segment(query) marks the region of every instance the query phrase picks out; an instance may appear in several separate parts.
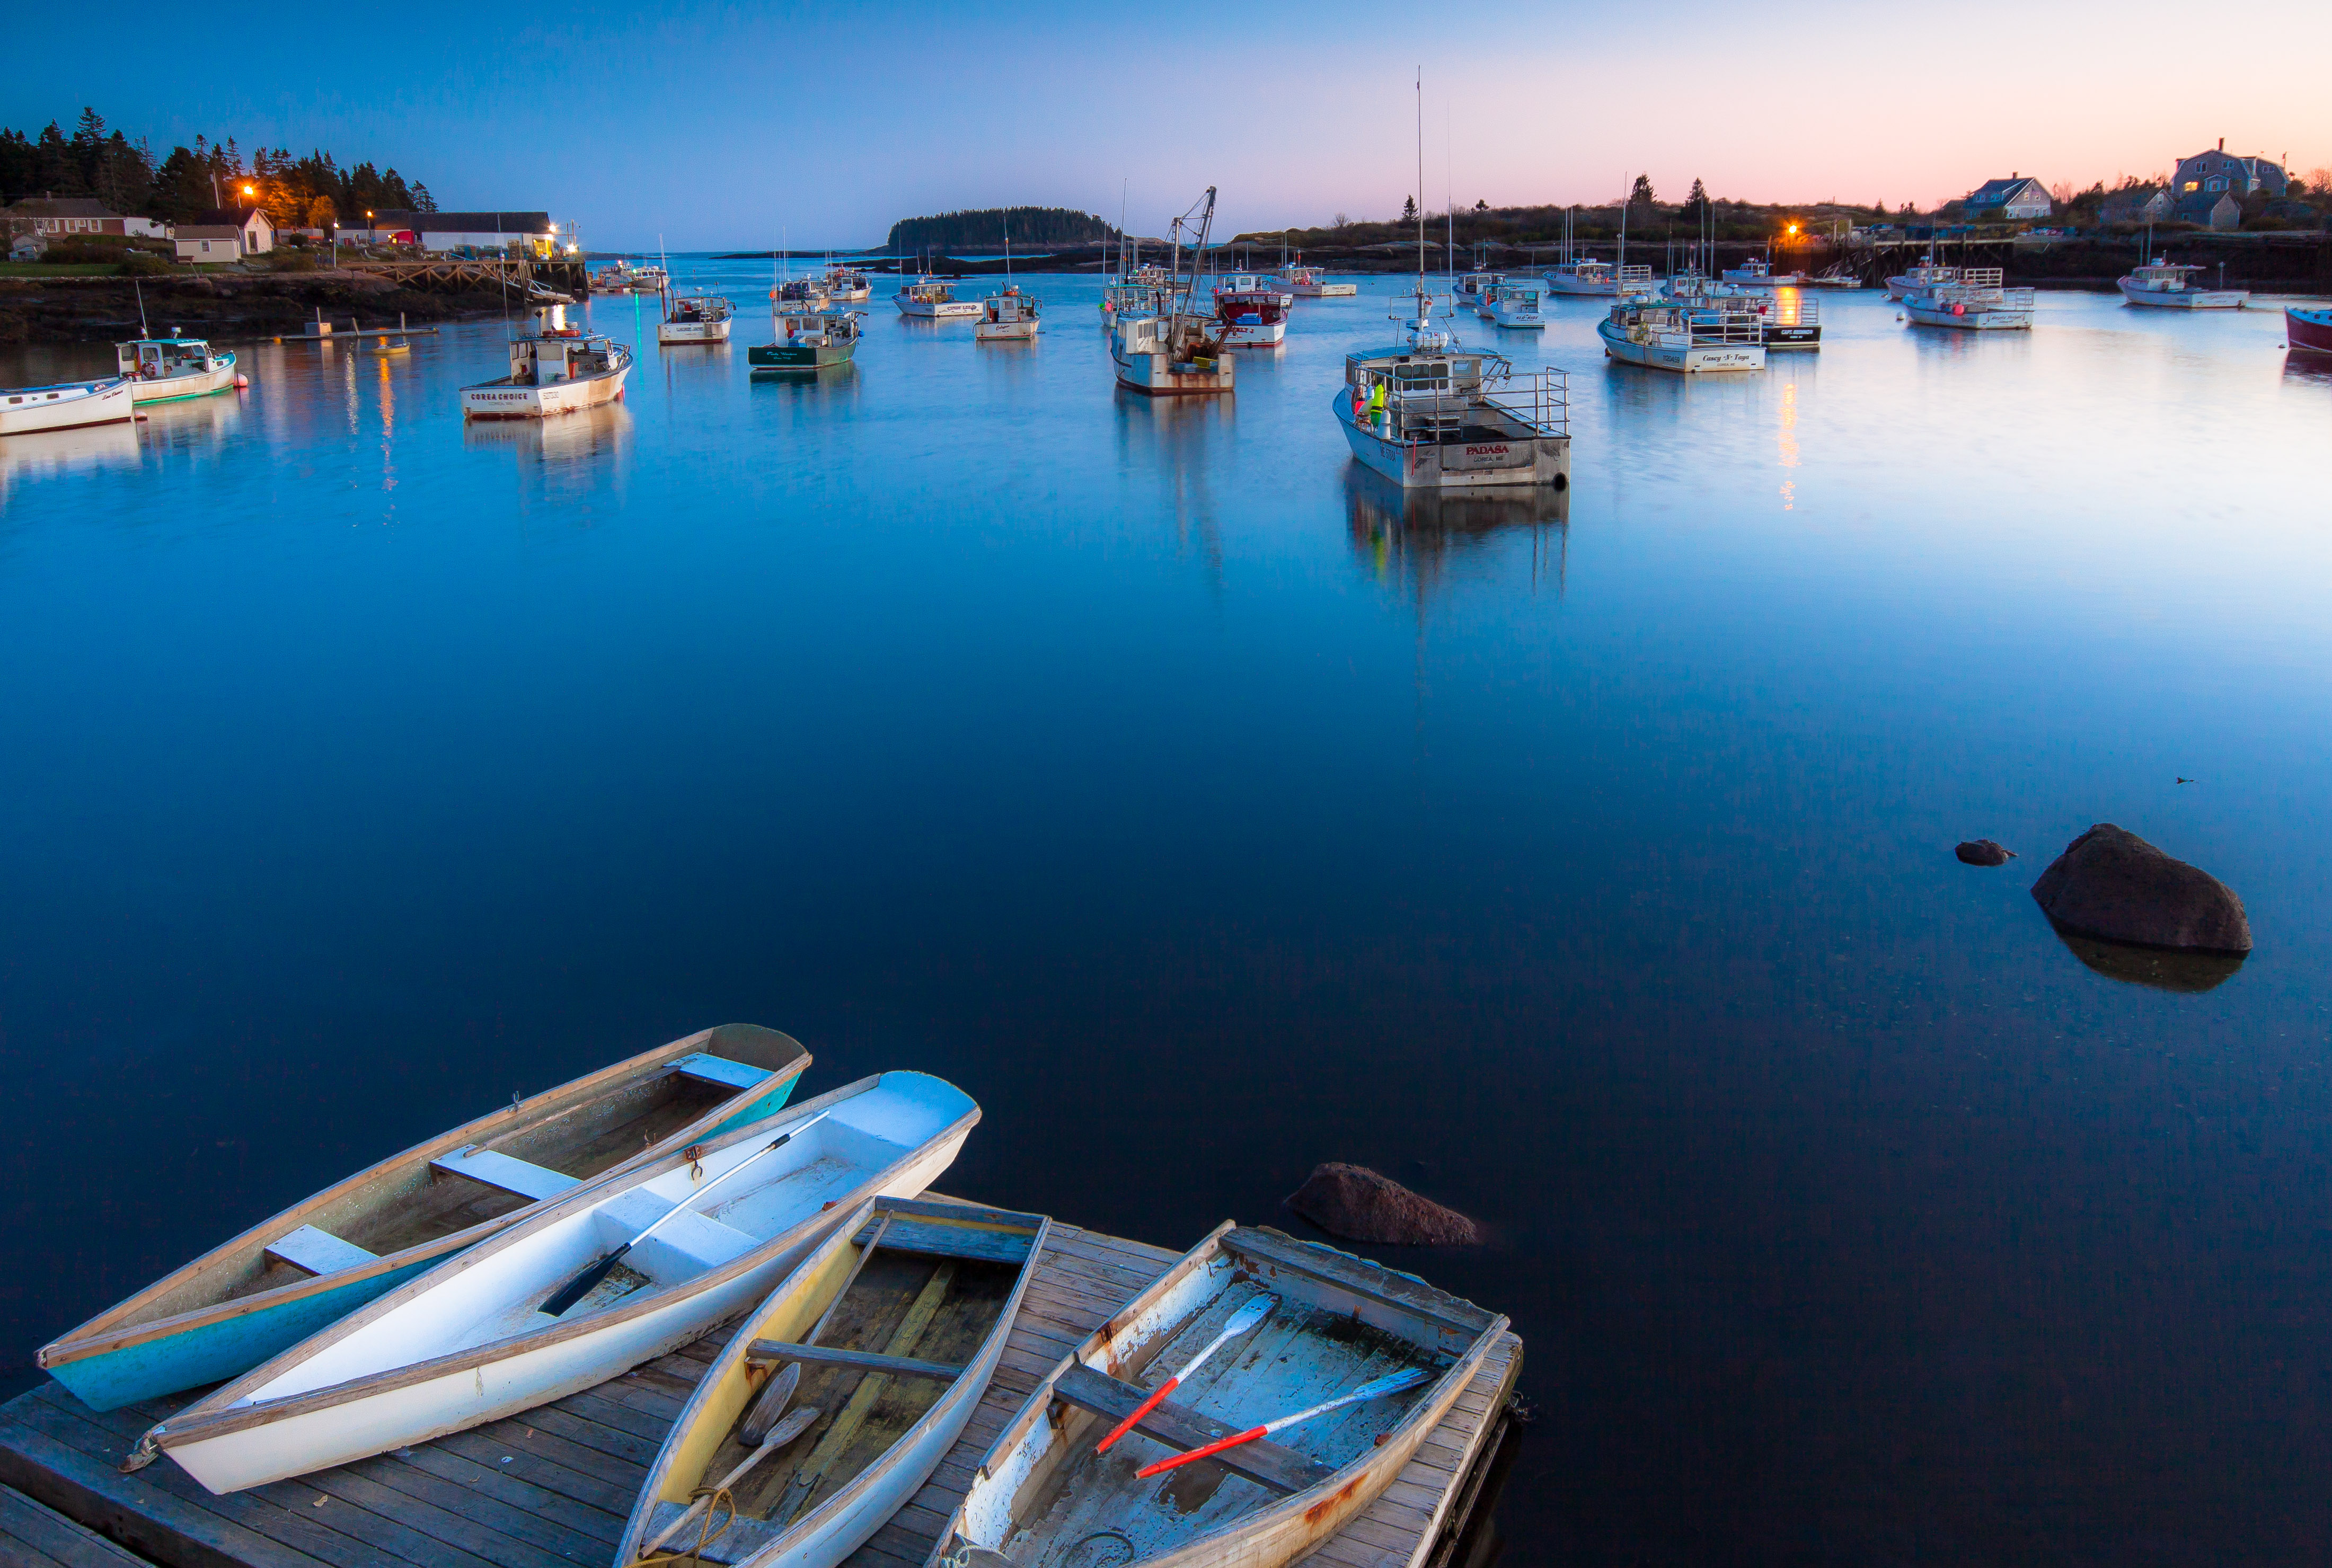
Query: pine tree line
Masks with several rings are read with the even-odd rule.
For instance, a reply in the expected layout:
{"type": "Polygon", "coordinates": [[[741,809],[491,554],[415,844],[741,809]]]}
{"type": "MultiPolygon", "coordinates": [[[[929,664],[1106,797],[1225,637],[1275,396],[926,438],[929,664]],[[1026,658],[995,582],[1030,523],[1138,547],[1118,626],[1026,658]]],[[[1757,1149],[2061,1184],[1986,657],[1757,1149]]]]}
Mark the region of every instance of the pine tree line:
{"type": "Polygon", "coordinates": [[[193,147],[177,146],[158,165],[147,139],[129,139],[119,129],[110,130],[95,108],[85,108],[70,136],[54,120],[35,136],[0,127],[0,203],[31,196],[94,197],[114,213],[176,222],[219,206],[259,206],[279,227],[326,227],[335,223],[361,223],[366,212],[437,210],[425,186],[366,161],[344,170],[321,148],[296,160],[286,148],[260,147],[246,160],[233,137],[215,143],[197,135],[193,147]]]}
{"type": "Polygon", "coordinates": [[[1017,247],[1097,242],[1108,239],[1115,231],[1102,218],[1075,209],[1018,206],[1003,209],[966,210],[903,220],[893,225],[885,247],[894,253],[904,253],[928,246],[941,250],[975,247],[999,248],[1005,239],[1008,221],[1010,242],[1017,247]]]}

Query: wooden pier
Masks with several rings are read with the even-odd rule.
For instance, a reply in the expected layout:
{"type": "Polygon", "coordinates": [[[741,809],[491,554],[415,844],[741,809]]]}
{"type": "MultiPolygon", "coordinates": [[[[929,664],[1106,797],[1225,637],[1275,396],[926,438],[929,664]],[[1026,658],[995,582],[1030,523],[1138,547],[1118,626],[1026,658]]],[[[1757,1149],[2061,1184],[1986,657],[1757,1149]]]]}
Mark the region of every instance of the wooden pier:
{"type": "MultiPolygon", "coordinates": [[[[212,1496],[166,1458],[130,1476],[116,1468],[144,1429],[187,1402],[181,1397],[94,1413],[53,1381],[0,1407],[0,1486],[15,1489],[26,1530],[47,1525],[47,1560],[83,1568],[125,1568],[119,1544],[166,1568],[554,1568],[609,1563],[639,1485],[672,1420],[731,1329],[727,1328],[578,1395],[411,1448],[223,1497],[212,1496]],[[68,1524],[107,1538],[80,1540],[81,1556],[61,1551],[68,1524]]],[[[1047,1371],[1124,1302],[1155,1279],[1180,1254],[1056,1222],[997,1373],[962,1438],[922,1489],[849,1561],[850,1568],[920,1568],[987,1448],[1047,1371]]],[[[1325,1568],[1450,1568],[1508,1427],[1507,1404],[1522,1362],[1522,1341],[1509,1334],[1391,1489],[1306,1562],[1325,1568]]],[[[19,1531],[0,1492],[0,1563],[19,1531]]]]}

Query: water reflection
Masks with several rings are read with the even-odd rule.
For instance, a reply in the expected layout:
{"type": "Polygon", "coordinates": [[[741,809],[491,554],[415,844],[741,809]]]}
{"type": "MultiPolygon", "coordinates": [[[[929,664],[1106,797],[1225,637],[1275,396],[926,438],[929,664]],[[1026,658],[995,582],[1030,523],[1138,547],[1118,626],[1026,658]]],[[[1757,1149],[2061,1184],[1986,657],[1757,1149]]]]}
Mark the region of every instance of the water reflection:
{"type": "Polygon", "coordinates": [[[1348,537],[1353,554],[1378,580],[1402,582],[1420,604],[1449,574],[1486,558],[1496,537],[1523,530],[1533,531],[1529,581],[1560,595],[1565,587],[1570,490],[1505,486],[1438,490],[1407,490],[1354,463],[1345,473],[1348,537]]]}
{"type": "Polygon", "coordinates": [[[1212,480],[1215,467],[1228,461],[1236,425],[1236,403],[1232,398],[1215,397],[1152,397],[1118,385],[1114,397],[1120,472],[1155,472],[1160,475],[1172,509],[1178,546],[1186,552],[1195,550],[1205,564],[1209,580],[1219,584],[1222,558],[1220,508],[1212,480]]]}
{"type": "Polygon", "coordinates": [[[0,500],[7,500],[14,484],[72,476],[86,476],[100,469],[135,467],[139,460],[140,447],[134,422],[124,421],[81,429],[13,435],[0,441],[0,500]]]}
{"type": "Polygon", "coordinates": [[[245,419],[248,393],[231,391],[210,397],[145,405],[140,415],[146,446],[158,452],[209,454],[216,454],[239,430],[245,419]]]}
{"type": "Polygon", "coordinates": [[[2193,994],[2210,991],[2241,970],[2248,954],[2195,951],[2148,947],[2107,942],[2053,927],[2063,944],[2088,968],[2114,980],[2174,992],[2193,994]]]}
{"type": "Polygon", "coordinates": [[[634,420],[626,404],[617,402],[544,419],[464,420],[464,446],[473,450],[507,449],[535,465],[552,470],[620,459],[629,449],[634,420]]]}

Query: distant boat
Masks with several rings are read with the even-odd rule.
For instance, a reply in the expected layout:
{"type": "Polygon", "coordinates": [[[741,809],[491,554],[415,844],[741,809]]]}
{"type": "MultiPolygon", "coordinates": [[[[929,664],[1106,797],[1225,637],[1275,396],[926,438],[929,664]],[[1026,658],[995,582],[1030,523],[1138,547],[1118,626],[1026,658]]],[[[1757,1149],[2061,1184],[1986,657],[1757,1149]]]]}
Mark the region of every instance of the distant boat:
{"type": "Polygon", "coordinates": [[[671,345],[726,343],[731,338],[733,312],[731,301],[724,297],[702,294],[669,295],[664,317],[658,326],[658,343],[671,345]]]}
{"type": "Polygon", "coordinates": [[[778,308],[773,305],[771,342],[750,347],[748,353],[749,375],[759,376],[817,370],[850,362],[862,330],[859,312],[778,308]]]}
{"type": "Polygon", "coordinates": [[[1838,290],[1859,290],[1864,286],[1859,278],[1848,270],[1843,263],[1840,263],[1805,280],[1807,286],[1838,290]]]}
{"type": "Polygon", "coordinates": [[[977,341],[1027,341],[1037,339],[1040,327],[1040,301],[1008,284],[1005,289],[986,298],[981,306],[982,315],[974,331],[977,341]]]}
{"type": "Polygon", "coordinates": [[[1725,282],[1749,288],[1797,286],[1805,282],[1805,275],[1801,270],[1775,273],[1769,260],[1753,259],[1737,267],[1724,269],[1720,275],[1725,282]]]}
{"type": "Polygon", "coordinates": [[[633,358],[630,349],[602,335],[570,328],[546,328],[539,334],[513,339],[509,345],[511,372],[505,378],[461,389],[464,416],[475,419],[539,418],[569,413],[620,400],[633,358]]]}
{"type": "Polygon", "coordinates": [[[1288,296],[1275,288],[1264,286],[1253,275],[1234,275],[1214,292],[1216,312],[1224,345],[1232,349],[1276,347],[1284,341],[1286,334],[1288,296]]]}
{"type": "Polygon", "coordinates": [[[1558,263],[1544,275],[1545,285],[1552,293],[1610,298],[1652,292],[1656,287],[1649,266],[1619,267],[1610,263],[1592,260],[1579,260],[1558,263]]]}
{"type": "Polygon", "coordinates": [[[663,292],[669,282],[668,273],[663,266],[652,264],[633,267],[626,260],[618,259],[590,276],[590,288],[594,292],[613,293],[655,293],[663,292]]]}
{"type": "Polygon", "coordinates": [[[984,311],[978,301],[956,300],[952,286],[926,276],[902,288],[894,296],[894,302],[901,314],[909,318],[932,320],[980,317],[984,311]]]}
{"type": "Polygon", "coordinates": [[[1916,264],[1902,273],[1888,276],[1885,285],[1889,297],[1900,301],[1911,294],[1958,282],[1964,268],[1941,265],[1931,260],[1916,264]]]}
{"type": "Polygon", "coordinates": [[[1767,350],[1820,351],[1821,333],[1819,301],[1799,292],[1784,293],[1708,280],[1693,269],[1687,269],[1669,278],[1664,291],[1664,301],[1754,315],[1761,342],[1767,350]]]}
{"type": "Polygon", "coordinates": [[[1608,356],[1623,363],[1684,374],[1762,371],[1767,366],[1763,325],[1759,313],[1737,301],[1719,299],[1699,303],[1651,300],[1620,300],[1597,329],[1608,356]]]}
{"type": "Polygon", "coordinates": [[[2190,310],[2244,308],[2250,297],[2250,290],[2196,288],[2192,275],[2205,270],[2198,265],[2169,263],[2160,259],[2140,265],[2117,281],[2119,289],[2131,305],[2190,310]]]}
{"type": "Polygon", "coordinates": [[[690,1035],[491,1112],[362,1170],[304,1200],[167,1275],[38,1351],[36,1362],[98,1411],[238,1376],[435,1264],[506,1229],[553,1198],[620,1168],[749,1124],[779,1111],[811,1057],[789,1035],[734,1023],[690,1035]]]}
{"type": "Polygon", "coordinates": [[[1325,270],[1316,266],[1299,263],[1284,268],[1280,275],[1291,293],[1297,298],[1324,298],[1352,297],[1358,294],[1358,284],[1352,282],[1331,281],[1325,270]]]}
{"type": "Polygon", "coordinates": [[[95,380],[8,389],[0,393],[0,436],[65,429],[133,420],[135,414],[130,384],[119,377],[95,380]]]}
{"type": "Polygon", "coordinates": [[[951,1084],[922,1073],[894,1071],[847,1085],[769,1120],[663,1154],[562,1194],[446,1266],[424,1274],[151,1428],[147,1438],[206,1488],[222,1495],[356,1460],[515,1414],[583,1390],[695,1340],[715,1324],[763,1301],[800,1260],[872,1198],[918,1194],[950,1166],[980,1114],[976,1103],[951,1084]]]}
{"type": "Polygon", "coordinates": [[[2291,349],[2314,353],[2332,354],[2332,308],[2287,307],[2285,311],[2288,341],[2291,349]]]}
{"type": "Polygon", "coordinates": [[[871,297],[871,284],[865,273],[855,268],[838,263],[829,265],[821,282],[831,301],[848,303],[865,301],[871,297]]]}
{"type": "Polygon", "coordinates": [[[1543,330],[1546,324],[1542,307],[1543,284],[1535,281],[1500,280],[1492,285],[1477,306],[1478,313],[1500,328],[1543,330]]]}
{"type": "Polygon", "coordinates": [[[240,385],[235,355],[230,350],[214,350],[205,339],[174,337],[128,340],[116,345],[119,373],[129,384],[134,403],[144,404],[212,395],[240,385]]]}
{"type": "Polygon", "coordinates": [[[1501,281],[1501,275],[1495,272],[1477,271],[1458,275],[1454,282],[1452,292],[1455,306],[1460,309],[1477,310],[1489,290],[1501,281]]]}
{"type": "Polygon", "coordinates": [[[2033,324],[2034,293],[2031,288],[2010,289],[2002,287],[2003,271],[1995,267],[1958,269],[1956,277],[1904,295],[1901,300],[1906,316],[1916,325],[1968,330],[2029,330],[2033,324]]]}

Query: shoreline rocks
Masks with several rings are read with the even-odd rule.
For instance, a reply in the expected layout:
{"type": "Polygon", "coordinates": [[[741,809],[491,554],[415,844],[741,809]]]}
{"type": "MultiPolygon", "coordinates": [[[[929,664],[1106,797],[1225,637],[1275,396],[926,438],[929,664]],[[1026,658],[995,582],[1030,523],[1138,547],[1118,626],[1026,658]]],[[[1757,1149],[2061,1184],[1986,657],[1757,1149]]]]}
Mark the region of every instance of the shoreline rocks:
{"type": "Polygon", "coordinates": [[[2249,952],[2253,945],[2246,913],[2235,893],[2208,873],[2173,857],[2115,824],[2097,824],[2075,839],[2043,873],[2031,890],[2035,901],[2060,929],[2106,941],[2160,948],[2229,953],[2249,952]]]}
{"type": "Polygon", "coordinates": [[[1284,1200],[1286,1207],[1332,1234],[1351,1240],[1402,1245],[1436,1246],[1477,1245],[1484,1239],[1479,1227],[1468,1218],[1414,1192],[1372,1170],[1343,1162],[1324,1162],[1316,1166],[1301,1188],[1284,1200]]]}
{"type": "Polygon", "coordinates": [[[2010,859],[2016,857],[2016,852],[2007,850],[1996,842],[1988,838],[1960,843],[1954,851],[1958,860],[1966,865],[1989,867],[2002,865],[2010,859]]]}

